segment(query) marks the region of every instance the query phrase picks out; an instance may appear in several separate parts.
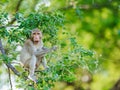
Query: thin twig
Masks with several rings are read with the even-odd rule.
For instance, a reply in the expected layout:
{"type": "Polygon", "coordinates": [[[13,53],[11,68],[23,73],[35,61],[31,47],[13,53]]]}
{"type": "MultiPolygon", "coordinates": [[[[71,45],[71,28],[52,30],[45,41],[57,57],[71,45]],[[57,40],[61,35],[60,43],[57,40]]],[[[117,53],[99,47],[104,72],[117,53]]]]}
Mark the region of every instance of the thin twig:
{"type": "MultiPolygon", "coordinates": [[[[11,62],[6,63],[5,61],[5,63],[8,69],[9,77],[10,82],[11,90],[13,90],[11,78],[10,69],[17,75],[19,76],[20,75],[18,71],[9,63],[11,62]]],[[[5,55],[6,55],[5,52],[4,47],[3,49],[1,38],[0,41],[0,49],[2,54],[5,55]]]]}
{"type": "MultiPolygon", "coordinates": [[[[23,0],[19,0],[16,7],[15,12],[16,14],[18,12],[20,7],[23,0]]],[[[9,23],[12,24],[16,21],[16,18],[12,18],[14,19],[9,23]]]]}
{"type": "Polygon", "coordinates": [[[0,29],[10,27],[19,27],[19,25],[10,25],[6,26],[0,26],[0,29]]]}
{"type": "MultiPolygon", "coordinates": [[[[10,62],[6,63],[7,62],[4,62],[8,68],[9,67],[15,74],[15,75],[20,76],[20,73],[12,66],[10,62]]],[[[0,41],[0,49],[2,54],[5,55],[6,55],[5,52],[4,47],[3,49],[1,38],[0,41]]]]}
{"type": "Polygon", "coordinates": [[[10,84],[11,88],[11,90],[13,90],[13,85],[12,84],[11,77],[10,68],[8,66],[8,71],[10,84]]]}
{"type": "Polygon", "coordinates": [[[52,54],[50,54],[50,56],[47,62],[49,63],[52,57],[52,54]]]}

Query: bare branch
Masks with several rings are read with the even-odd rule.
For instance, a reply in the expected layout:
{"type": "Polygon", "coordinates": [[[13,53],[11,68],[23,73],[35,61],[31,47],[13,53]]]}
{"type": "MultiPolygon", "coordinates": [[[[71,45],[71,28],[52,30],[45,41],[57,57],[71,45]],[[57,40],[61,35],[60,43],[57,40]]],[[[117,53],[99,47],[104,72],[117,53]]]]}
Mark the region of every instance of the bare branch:
{"type": "MultiPolygon", "coordinates": [[[[15,13],[19,11],[20,6],[23,0],[19,0],[15,10],[15,13]]],[[[14,17],[13,20],[9,23],[12,24],[16,21],[16,20],[14,17]]]]}
{"type": "Polygon", "coordinates": [[[8,67],[9,78],[11,89],[12,90],[13,90],[13,88],[11,78],[10,68],[8,67]]]}
{"type": "Polygon", "coordinates": [[[17,5],[16,8],[15,12],[17,12],[18,11],[23,0],[19,0],[17,5]]]}
{"type": "Polygon", "coordinates": [[[112,88],[111,90],[120,90],[120,79],[119,79],[112,88]]]}
{"type": "MultiPolygon", "coordinates": [[[[20,76],[20,73],[12,66],[10,62],[6,63],[5,63],[7,67],[11,69],[17,76],[20,76]]],[[[0,41],[0,49],[2,54],[5,55],[6,55],[5,52],[4,47],[3,49],[1,38],[0,41]]]]}
{"type": "Polygon", "coordinates": [[[10,27],[19,27],[19,25],[11,25],[7,26],[0,26],[0,29],[10,27]]]}
{"type": "Polygon", "coordinates": [[[107,4],[107,2],[103,4],[96,3],[89,5],[91,4],[87,4],[79,5],[77,6],[73,4],[74,5],[69,5],[65,7],[60,8],[57,10],[68,10],[73,8],[77,8],[76,7],[80,9],[86,10],[99,9],[103,8],[104,7],[111,8],[117,10],[118,8],[112,6],[111,3],[112,2],[108,2],[107,4]]]}

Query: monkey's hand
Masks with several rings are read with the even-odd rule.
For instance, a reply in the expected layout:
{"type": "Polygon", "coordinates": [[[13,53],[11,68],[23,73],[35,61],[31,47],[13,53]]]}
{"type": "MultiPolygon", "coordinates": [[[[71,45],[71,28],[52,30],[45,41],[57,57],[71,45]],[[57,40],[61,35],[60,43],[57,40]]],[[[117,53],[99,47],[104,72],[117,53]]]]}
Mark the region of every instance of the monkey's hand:
{"type": "Polygon", "coordinates": [[[52,49],[54,52],[57,48],[57,46],[53,46],[53,47],[49,49],[47,48],[42,48],[42,50],[39,50],[33,53],[37,56],[41,56],[41,57],[50,52],[52,52],[52,49]]]}

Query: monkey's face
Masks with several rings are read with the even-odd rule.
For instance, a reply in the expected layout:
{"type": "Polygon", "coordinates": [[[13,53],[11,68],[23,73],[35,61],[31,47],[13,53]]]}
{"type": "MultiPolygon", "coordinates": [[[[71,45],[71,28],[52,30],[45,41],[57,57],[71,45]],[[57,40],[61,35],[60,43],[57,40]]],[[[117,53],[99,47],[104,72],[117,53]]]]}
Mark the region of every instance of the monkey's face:
{"type": "Polygon", "coordinates": [[[31,37],[32,37],[32,41],[35,42],[39,42],[42,38],[42,33],[39,31],[33,31],[31,37]]]}

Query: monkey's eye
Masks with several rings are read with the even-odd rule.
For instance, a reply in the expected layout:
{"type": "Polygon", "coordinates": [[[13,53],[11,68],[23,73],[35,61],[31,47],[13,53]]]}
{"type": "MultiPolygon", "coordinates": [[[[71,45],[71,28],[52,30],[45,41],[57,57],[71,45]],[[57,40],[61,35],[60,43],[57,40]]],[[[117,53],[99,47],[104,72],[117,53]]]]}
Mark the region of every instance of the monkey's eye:
{"type": "Polygon", "coordinates": [[[33,33],[34,36],[36,33],[33,33]]]}
{"type": "Polygon", "coordinates": [[[37,35],[40,35],[40,33],[37,33],[37,35]]]}

